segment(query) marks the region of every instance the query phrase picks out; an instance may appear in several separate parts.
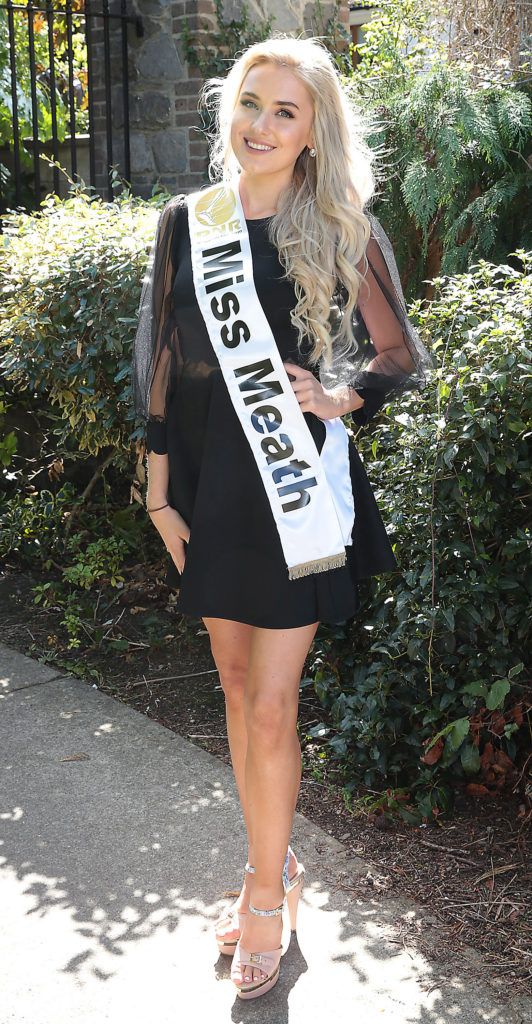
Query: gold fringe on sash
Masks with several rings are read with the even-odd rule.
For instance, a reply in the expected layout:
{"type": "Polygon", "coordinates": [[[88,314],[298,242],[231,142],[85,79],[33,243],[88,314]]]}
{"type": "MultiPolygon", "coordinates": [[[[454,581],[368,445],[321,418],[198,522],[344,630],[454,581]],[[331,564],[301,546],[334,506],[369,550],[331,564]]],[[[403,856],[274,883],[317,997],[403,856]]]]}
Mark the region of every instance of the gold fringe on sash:
{"type": "Polygon", "coordinates": [[[313,560],[293,566],[288,569],[289,579],[295,579],[315,573],[339,567],[341,567],[346,564],[346,552],[344,551],[335,555],[313,560]]]}

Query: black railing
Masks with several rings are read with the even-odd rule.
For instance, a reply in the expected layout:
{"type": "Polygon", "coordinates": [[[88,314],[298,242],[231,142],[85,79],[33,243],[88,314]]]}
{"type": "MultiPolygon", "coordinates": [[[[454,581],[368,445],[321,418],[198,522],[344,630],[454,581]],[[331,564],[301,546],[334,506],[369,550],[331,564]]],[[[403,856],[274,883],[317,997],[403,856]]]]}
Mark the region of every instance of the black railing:
{"type": "MultiPolygon", "coordinates": [[[[89,184],[109,199],[113,198],[113,165],[115,134],[113,126],[112,87],[118,83],[122,100],[123,119],[120,138],[122,162],[118,173],[129,182],[131,176],[130,153],[128,53],[128,24],[133,24],[137,37],[143,36],[142,18],[127,13],[126,0],[116,0],[116,10],[110,10],[109,0],[85,0],[80,5],[70,0],[64,0],[64,6],[58,7],[50,0],[20,4],[7,0],[0,3],[0,10],[6,11],[12,115],[11,140],[0,140],[11,167],[4,168],[4,196],[0,195],[0,209],[10,206],[27,207],[32,195],[37,206],[41,198],[41,154],[48,152],[56,163],[59,159],[58,100],[60,96],[65,125],[68,129],[71,177],[78,181],[80,132],[76,128],[76,112],[79,107],[80,92],[85,91],[88,126],[89,184]],[[23,86],[31,106],[31,139],[27,139],[32,149],[32,173],[28,176],[27,161],[23,157],[19,95],[24,95],[23,86]],[[39,138],[39,90],[45,91],[49,105],[49,133],[47,139],[39,138]],[[54,34],[59,25],[65,40],[61,68],[62,91],[58,91],[57,68],[54,34]],[[36,18],[38,18],[41,44],[47,51],[47,68],[36,60],[36,18]],[[85,90],[75,76],[79,69],[79,50],[83,53],[85,90]],[[21,83],[20,67],[25,69],[26,81],[21,83]],[[77,64],[74,53],[74,35],[78,52],[77,64]],[[20,17],[19,11],[25,15],[23,28],[20,17]],[[98,99],[98,111],[94,110],[96,94],[98,99]],[[47,31],[47,45],[42,40],[47,31]],[[23,162],[27,166],[23,176],[23,162]]],[[[53,166],[52,190],[59,194],[59,167],[53,166]]]]}

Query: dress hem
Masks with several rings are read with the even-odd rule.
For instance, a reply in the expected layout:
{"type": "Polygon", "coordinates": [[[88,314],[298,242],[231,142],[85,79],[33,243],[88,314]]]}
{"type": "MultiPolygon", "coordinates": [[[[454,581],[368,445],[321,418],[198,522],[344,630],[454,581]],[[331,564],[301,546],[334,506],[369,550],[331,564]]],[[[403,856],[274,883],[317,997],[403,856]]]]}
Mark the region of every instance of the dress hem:
{"type": "Polygon", "coordinates": [[[354,618],[358,614],[359,608],[358,594],[355,592],[354,599],[355,608],[351,615],[341,619],[335,620],[327,618],[313,617],[309,620],[290,624],[272,624],[271,621],[265,623],[261,616],[261,621],[251,615],[242,616],[242,612],[233,614],[226,612],[222,614],[214,610],[202,611],[192,610],[191,606],[182,607],[178,596],[175,607],[178,613],[197,619],[210,618],[218,618],[241,623],[257,628],[284,630],[286,629],[299,628],[310,625],[316,622],[331,626],[342,625],[354,618]]]}
{"type": "Polygon", "coordinates": [[[248,625],[255,628],[259,628],[277,630],[283,630],[301,628],[314,623],[323,624],[332,626],[337,625],[342,625],[350,620],[347,619],[341,620],[337,622],[328,622],[327,620],[315,619],[295,625],[286,626],[274,625],[266,625],[262,622],[251,621],[231,616],[216,614],[212,612],[200,614],[201,613],[187,611],[177,608],[179,613],[190,617],[199,619],[208,618],[217,618],[248,625]]]}

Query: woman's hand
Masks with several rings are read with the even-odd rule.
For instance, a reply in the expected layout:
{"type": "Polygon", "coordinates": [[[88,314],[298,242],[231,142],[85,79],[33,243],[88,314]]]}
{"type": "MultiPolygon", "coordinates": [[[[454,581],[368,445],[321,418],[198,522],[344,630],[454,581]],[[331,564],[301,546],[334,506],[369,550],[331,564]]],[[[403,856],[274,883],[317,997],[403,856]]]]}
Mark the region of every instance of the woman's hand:
{"type": "Polygon", "coordinates": [[[283,362],[287,374],[295,376],[295,380],[291,381],[292,387],[300,406],[302,412],[311,412],[323,420],[331,419],[346,414],[364,405],[364,399],[359,396],[355,390],[347,385],[342,385],[330,390],[325,389],[322,385],[310,371],[290,362],[283,362]]]}
{"type": "Polygon", "coordinates": [[[179,572],[183,573],[185,562],[185,548],[184,544],[189,542],[190,530],[184,520],[178,512],[169,506],[149,514],[151,519],[159,533],[179,572]]]}

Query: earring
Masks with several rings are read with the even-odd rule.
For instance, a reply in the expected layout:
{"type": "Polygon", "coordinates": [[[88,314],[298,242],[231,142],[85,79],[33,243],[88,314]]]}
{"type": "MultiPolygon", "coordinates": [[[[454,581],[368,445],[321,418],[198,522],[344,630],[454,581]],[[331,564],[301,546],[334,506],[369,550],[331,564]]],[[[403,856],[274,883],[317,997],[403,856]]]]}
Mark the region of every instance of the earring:
{"type": "Polygon", "coordinates": [[[316,150],[313,146],[313,148],[309,149],[309,154],[311,157],[315,157],[316,155],[316,150]]]}

